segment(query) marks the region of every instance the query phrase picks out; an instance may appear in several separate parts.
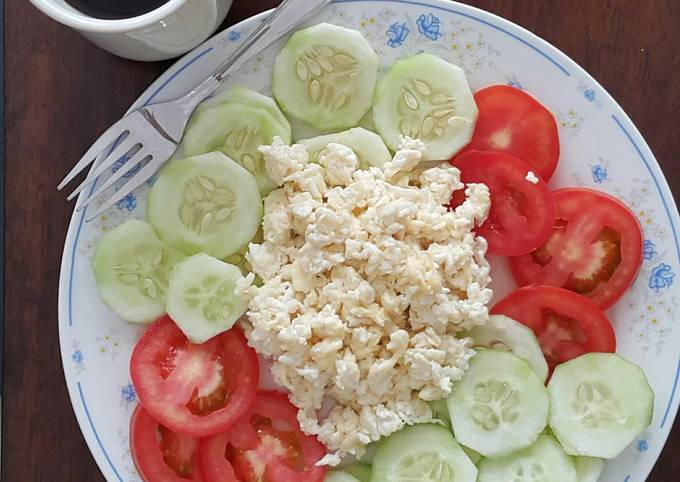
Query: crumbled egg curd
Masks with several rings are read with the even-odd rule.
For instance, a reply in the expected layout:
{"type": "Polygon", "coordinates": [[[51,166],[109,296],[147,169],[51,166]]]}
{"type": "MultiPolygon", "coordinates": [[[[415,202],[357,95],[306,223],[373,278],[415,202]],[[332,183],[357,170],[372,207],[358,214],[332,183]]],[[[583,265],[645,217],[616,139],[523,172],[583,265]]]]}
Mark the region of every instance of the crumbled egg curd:
{"type": "Polygon", "coordinates": [[[526,174],[525,179],[529,182],[533,184],[538,184],[539,180],[539,178],[535,175],[533,171],[528,171],[527,176],[526,174]]]}
{"type": "Polygon", "coordinates": [[[362,456],[365,446],[410,424],[431,421],[432,413],[426,402],[449,396],[453,382],[461,378],[473,353],[470,339],[456,335],[488,320],[490,268],[485,258],[487,243],[471,231],[486,219],[491,201],[486,185],[468,184],[465,201],[452,212],[445,207],[453,191],[464,188],[457,169],[449,165],[418,171],[425,147],[421,142],[405,138],[400,151],[381,169],[358,170],[358,159],[349,147],[331,143],[319,158],[319,164],[309,163],[306,149],[300,145],[287,146],[277,137],[271,146],[261,146],[269,176],[282,187],[265,198],[264,243],[250,245],[246,256],[254,272],[239,281],[236,292],[249,302],[248,320],[243,323],[250,344],[260,353],[273,359],[271,371],[276,382],[290,391],[290,399],[299,409],[298,418],[303,432],[317,436],[330,450],[319,465],[337,465],[346,454],[362,456]],[[336,404],[325,418],[318,415],[328,397],[336,404]],[[257,274],[264,283],[259,287],[252,284],[257,274]]]}

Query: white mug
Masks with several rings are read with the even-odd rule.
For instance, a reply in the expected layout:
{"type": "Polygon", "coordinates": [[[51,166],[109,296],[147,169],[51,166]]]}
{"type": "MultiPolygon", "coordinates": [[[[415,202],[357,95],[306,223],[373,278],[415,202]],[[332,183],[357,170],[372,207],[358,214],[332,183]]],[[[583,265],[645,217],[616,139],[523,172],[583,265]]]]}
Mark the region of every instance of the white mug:
{"type": "Polygon", "coordinates": [[[110,20],[94,18],[75,9],[64,0],[29,0],[39,9],[56,21],[73,28],[98,46],[116,55],[134,60],[151,61],[168,59],[186,53],[210,37],[222,22],[232,4],[232,0],[169,0],[157,9],[139,16],[120,20],[110,20]]]}

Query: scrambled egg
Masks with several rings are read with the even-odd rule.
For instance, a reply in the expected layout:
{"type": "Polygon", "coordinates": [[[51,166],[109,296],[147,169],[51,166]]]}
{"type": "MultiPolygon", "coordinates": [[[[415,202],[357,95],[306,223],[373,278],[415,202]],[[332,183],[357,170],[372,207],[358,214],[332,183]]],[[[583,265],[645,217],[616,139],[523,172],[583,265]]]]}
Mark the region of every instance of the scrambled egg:
{"type": "Polygon", "coordinates": [[[528,171],[527,176],[526,174],[525,179],[529,182],[533,184],[538,184],[539,180],[539,178],[535,175],[533,171],[528,171]]]}
{"type": "Polygon", "coordinates": [[[239,281],[236,292],[249,302],[248,319],[243,325],[250,343],[258,352],[273,359],[272,372],[275,381],[290,391],[290,399],[299,409],[298,419],[304,432],[315,435],[330,449],[320,465],[337,465],[346,454],[362,456],[366,445],[401,429],[404,425],[430,421],[433,415],[427,402],[449,396],[453,382],[462,377],[473,354],[470,339],[456,337],[460,332],[488,322],[490,268],[485,258],[487,243],[471,231],[486,219],[490,203],[488,188],[481,184],[468,184],[465,202],[452,211],[445,207],[453,191],[463,188],[457,169],[449,165],[418,171],[425,147],[421,142],[406,138],[394,158],[381,169],[358,170],[357,156],[345,145],[330,144],[316,164],[308,162],[308,154],[302,145],[286,146],[277,137],[271,146],[261,146],[269,176],[282,187],[265,198],[264,243],[250,245],[246,256],[254,272],[239,281]],[[319,414],[328,398],[335,405],[325,417],[319,414]],[[262,287],[254,286],[255,274],[262,278],[262,287]]]}

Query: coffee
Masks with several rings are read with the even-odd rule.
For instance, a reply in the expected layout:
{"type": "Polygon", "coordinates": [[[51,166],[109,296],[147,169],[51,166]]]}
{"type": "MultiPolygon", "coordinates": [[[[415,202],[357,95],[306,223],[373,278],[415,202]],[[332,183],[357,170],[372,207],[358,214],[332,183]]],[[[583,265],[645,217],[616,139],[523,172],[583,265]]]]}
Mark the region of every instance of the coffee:
{"type": "Polygon", "coordinates": [[[156,9],[170,0],[66,0],[66,2],[81,12],[91,17],[110,20],[132,18],[147,13],[156,9]]]}

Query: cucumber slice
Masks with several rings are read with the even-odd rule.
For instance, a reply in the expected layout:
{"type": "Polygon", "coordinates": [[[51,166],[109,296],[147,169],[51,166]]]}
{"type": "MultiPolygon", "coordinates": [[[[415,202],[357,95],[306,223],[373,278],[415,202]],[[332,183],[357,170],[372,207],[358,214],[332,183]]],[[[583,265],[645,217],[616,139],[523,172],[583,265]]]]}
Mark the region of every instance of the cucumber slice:
{"type": "Polygon", "coordinates": [[[243,300],[234,294],[234,288],[237,281],[242,275],[238,267],[221,261],[201,252],[186,259],[175,265],[169,277],[167,312],[186,336],[193,343],[200,344],[231,328],[234,324],[246,311],[247,305],[243,300]]]}
{"type": "MultiPolygon", "coordinates": [[[[310,139],[324,135],[324,132],[316,128],[309,126],[302,121],[294,118],[289,119],[293,136],[293,140],[297,143],[304,139],[310,139]]],[[[372,111],[370,109],[359,122],[357,126],[372,132],[376,131],[373,121],[372,111]]]]}
{"type": "Polygon", "coordinates": [[[148,196],[148,218],[162,240],[190,254],[204,252],[221,259],[235,253],[253,238],[259,227],[262,217],[262,203],[255,179],[247,170],[220,152],[214,152],[204,155],[171,161],[161,171],[148,196]]]}
{"type": "Polygon", "coordinates": [[[427,145],[426,158],[430,160],[449,159],[470,142],[478,115],[478,111],[473,96],[462,69],[431,54],[419,54],[396,62],[376,90],[373,118],[377,131],[391,150],[397,150],[403,136],[419,139],[427,145]]]}
{"type": "MultiPolygon", "coordinates": [[[[236,252],[224,259],[225,262],[237,266],[241,271],[244,277],[251,272],[252,268],[246,257],[249,250],[249,244],[252,243],[260,244],[264,242],[263,228],[260,227],[251,241],[236,252]]],[[[261,286],[261,280],[257,274],[254,283],[257,286],[261,286]]]]}
{"type": "Polygon", "coordinates": [[[314,162],[318,162],[320,156],[325,150],[330,143],[342,144],[352,149],[356,154],[362,169],[366,169],[372,166],[381,167],[393,157],[380,137],[376,134],[360,127],[356,127],[346,131],[317,137],[309,139],[301,140],[298,143],[305,146],[309,154],[310,161],[314,162]]]}
{"type": "MultiPolygon", "coordinates": [[[[451,421],[449,413],[448,402],[445,398],[441,400],[429,402],[430,407],[433,413],[433,418],[445,424],[446,428],[450,430],[451,428],[451,421]]],[[[475,466],[483,459],[482,455],[475,451],[463,445],[460,446],[468,456],[475,466]]]]}
{"type": "Polygon", "coordinates": [[[290,121],[293,137],[293,138],[296,143],[302,139],[306,139],[315,137],[325,134],[318,129],[309,126],[302,121],[291,117],[290,121]]]}
{"type": "Polygon", "coordinates": [[[194,114],[227,102],[241,104],[262,109],[268,112],[273,118],[287,134],[284,138],[291,138],[291,126],[288,120],[278,106],[275,100],[267,96],[243,86],[234,86],[226,90],[221,92],[208,99],[199,105],[194,114]]]}
{"type": "Polygon", "coordinates": [[[443,400],[432,401],[428,403],[432,411],[434,419],[442,422],[447,428],[451,429],[451,423],[448,408],[448,404],[446,399],[441,399],[443,400]]]}
{"type": "Polygon", "coordinates": [[[654,396],[644,372],[638,367],[615,354],[607,353],[590,353],[557,366],[548,385],[551,403],[550,427],[568,454],[609,459],[617,457],[632,441],[651,424],[653,412],[654,396]]]}
{"type": "Polygon", "coordinates": [[[371,482],[372,471],[371,466],[364,464],[360,463],[356,463],[349,466],[343,468],[342,470],[356,478],[358,482],[371,482]]]}
{"type": "Polygon", "coordinates": [[[350,474],[344,471],[340,470],[334,470],[326,473],[324,480],[324,482],[362,482],[350,474]]]}
{"type": "Polygon", "coordinates": [[[563,450],[554,438],[542,434],[533,445],[510,455],[496,459],[486,459],[480,463],[478,482],[500,482],[519,481],[546,482],[578,482],[576,471],[573,460],[563,450]]]}
{"type": "Polygon", "coordinates": [[[481,347],[508,350],[528,362],[541,380],[546,381],[548,374],[548,366],[537,339],[532,330],[526,326],[508,317],[501,315],[491,315],[486,325],[473,328],[467,335],[473,339],[475,347],[481,347]]]}
{"type": "Polygon", "coordinates": [[[102,301],[113,311],[127,321],[135,323],[149,323],[165,313],[166,296],[170,271],[175,264],[184,258],[185,254],[161,241],[150,224],[137,220],[128,220],[104,235],[97,246],[92,265],[96,282],[102,301]]]}
{"type": "Polygon", "coordinates": [[[250,273],[252,269],[249,262],[247,261],[246,256],[248,250],[248,246],[245,247],[233,254],[225,258],[224,261],[239,268],[243,276],[245,276],[250,273]]]}
{"type": "Polygon", "coordinates": [[[378,447],[378,443],[374,442],[366,446],[366,450],[363,456],[359,459],[359,463],[372,466],[373,464],[378,447]]]}
{"type": "Polygon", "coordinates": [[[265,109],[233,102],[227,102],[197,113],[188,124],[182,143],[183,155],[194,156],[220,150],[243,166],[256,177],[260,191],[265,194],[277,187],[269,177],[265,168],[263,155],[257,149],[262,145],[269,145],[275,136],[280,136],[285,143],[290,143],[290,125],[286,130],[265,109]]]}
{"type": "Polygon", "coordinates": [[[509,352],[495,350],[481,349],[471,360],[468,370],[460,381],[455,382],[448,402],[453,430],[458,441],[486,457],[500,457],[533,444],[546,425],[549,411],[549,398],[543,383],[524,360],[509,352]]]}
{"type": "Polygon", "coordinates": [[[461,445],[461,447],[466,454],[475,465],[478,466],[481,461],[483,460],[483,456],[479,453],[463,445],[461,445]]]}
{"type": "Polygon", "coordinates": [[[575,457],[574,459],[578,482],[598,482],[600,477],[604,471],[605,467],[605,462],[603,459],[588,457],[575,457]]]}
{"type": "Polygon", "coordinates": [[[429,482],[475,482],[477,475],[477,469],[460,447],[450,432],[438,425],[430,424],[422,424],[405,428],[398,432],[379,442],[373,466],[371,482],[408,482],[412,481],[429,482]]]}
{"type": "Polygon", "coordinates": [[[375,132],[376,130],[373,120],[373,115],[372,110],[369,110],[359,122],[358,127],[361,127],[369,131],[375,132]]]}
{"type": "Polygon", "coordinates": [[[290,116],[297,118],[322,131],[339,130],[356,126],[371,106],[377,78],[378,56],[360,32],[331,24],[323,23],[295,32],[276,58],[273,74],[273,93],[283,110],[290,116]]]}

